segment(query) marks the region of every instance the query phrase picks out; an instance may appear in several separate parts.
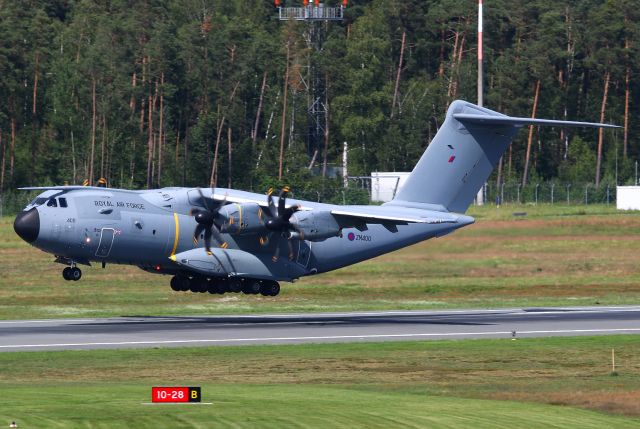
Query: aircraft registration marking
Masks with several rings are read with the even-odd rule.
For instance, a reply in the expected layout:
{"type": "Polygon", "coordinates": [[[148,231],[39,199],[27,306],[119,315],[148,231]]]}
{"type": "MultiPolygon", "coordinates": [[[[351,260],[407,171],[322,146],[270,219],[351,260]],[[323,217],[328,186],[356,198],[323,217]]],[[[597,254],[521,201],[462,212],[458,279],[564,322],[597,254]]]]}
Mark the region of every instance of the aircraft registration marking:
{"type": "Polygon", "coordinates": [[[352,232],[348,233],[347,237],[349,241],[362,241],[371,242],[373,238],[369,235],[360,234],[356,234],[352,232]]]}

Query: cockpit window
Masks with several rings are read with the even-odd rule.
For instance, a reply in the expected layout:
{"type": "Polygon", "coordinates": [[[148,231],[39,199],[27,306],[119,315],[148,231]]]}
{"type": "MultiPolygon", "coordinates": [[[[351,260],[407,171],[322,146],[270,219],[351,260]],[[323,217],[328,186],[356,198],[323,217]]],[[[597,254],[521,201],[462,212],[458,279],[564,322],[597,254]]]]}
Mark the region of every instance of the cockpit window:
{"type": "Polygon", "coordinates": [[[31,206],[39,206],[43,204],[47,201],[47,198],[41,197],[37,197],[28,204],[31,206]]]}
{"type": "Polygon", "coordinates": [[[67,207],[67,202],[66,198],[62,198],[62,197],[58,199],[60,207],[65,208],[67,207]]]}
{"type": "Polygon", "coordinates": [[[57,203],[55,199],[56,198],[52,198],[48,200],[47,205],[49,207],[57,207],[57,203]]]}

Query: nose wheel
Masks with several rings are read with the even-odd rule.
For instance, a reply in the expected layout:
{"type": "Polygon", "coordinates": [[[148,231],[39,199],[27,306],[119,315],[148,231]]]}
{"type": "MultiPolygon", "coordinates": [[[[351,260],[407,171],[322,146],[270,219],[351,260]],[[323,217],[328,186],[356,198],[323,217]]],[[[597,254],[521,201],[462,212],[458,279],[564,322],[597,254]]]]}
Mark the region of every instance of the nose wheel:
{"type": "Polygon", "coordinates": [[[62,274],[63,278],[68,281],[77,281],[81,279],[82,273],[80,269],[76,267],[67,267],[63,269],[62,274]]]}

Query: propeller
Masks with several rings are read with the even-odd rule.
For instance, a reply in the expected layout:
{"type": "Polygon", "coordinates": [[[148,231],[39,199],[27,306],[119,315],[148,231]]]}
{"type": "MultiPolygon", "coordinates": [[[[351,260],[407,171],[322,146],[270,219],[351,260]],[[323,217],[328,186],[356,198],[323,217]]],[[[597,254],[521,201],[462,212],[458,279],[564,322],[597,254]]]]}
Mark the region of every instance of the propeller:
{"type": "Polygon", "coordinates": [[[216,201],[203,195],[202,190],[198,187],[198,191],[205,209],[195,207],[191,209],[191,214],[197,223],[193,237],[194,243],[197,244],[199,236],[204,232],[204,239],[206,252],[211,254],[211,241],[212,235],[219,244],[221,248],[227,248],[228,244],[221,235],[219,228],[216,224],[216,219],[219,209],[226,204],[226,200],[221,202],[216,201]]]}
{"type": "MultiPolygon", "coordinates": [[[[271,231],[268,237],[260,237],[260,244],[266,245],[274,235],[279,233],[284,238],[288,232],[295,231],[302,235],[290,221],[291,216],[300,209],[300,205],[286,207],[286,197],[290,190],[288,186],[283,187],[278,196],[277,206],[274,202],[273,191],[271,187],[267,193],[267,199],[268,207],[263,213],[266,220],[264,224],[267,230],[271,231]]],[[[273,262],[277,262],[279,258],[280,246],[276,245],[275,252],[272,258],[273,262]]],[[[289,251],[289,258],[293,259],[293,248],[290,237],[287,240],[289,251]]]]}

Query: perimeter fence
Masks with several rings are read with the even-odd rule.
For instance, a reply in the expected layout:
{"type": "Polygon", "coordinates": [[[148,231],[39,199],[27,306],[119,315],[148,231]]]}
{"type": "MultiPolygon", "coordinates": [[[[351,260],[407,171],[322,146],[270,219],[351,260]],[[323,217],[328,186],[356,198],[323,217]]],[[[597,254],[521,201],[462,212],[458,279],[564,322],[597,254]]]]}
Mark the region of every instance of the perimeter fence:
{"type": "MultiPolygon", "coordinates": [[[[616,185],[611,183],[601,183],[598,188],[592,183],[533,182],[524,186],[517,182],[506,182],[498,185],[494,182],[485,184],[484,191],[484,201],[488,204],[536,204],[540,203],[551,204],[579,205],[590,204],[616,204],[616,185]]],[[[371,197],[371,177],[357,177],[350,181],[350,186],[361,190],[371,197]]],[[[392,190],[391,194],[395,194],[395,190],[392,190]]]]}
{"type": "MultiPolygon", "coordinates": [[[[486,204],[536,204],[540,203],[551,204],[577,205],[594,204],[616,204],[616,184],[603,183],[598,188],[592,183],[571,183],[541,182],[528,184],[524,187],[519,183],[503,183],[499,186],[494,183],[488,183],[484,189],[484,199],[486,204]]],[[[371,181],[362,178],[355,180],[350,180],[348,188],[336,188],[321,190],[291,192],[289,197],[298,199],[339,204],[369,204],[371,197],[371,181]]],[[[6,191],[0,194],[0,217],[14,215],[27,205],[39,192],[35,191],[6,191]]]]}

